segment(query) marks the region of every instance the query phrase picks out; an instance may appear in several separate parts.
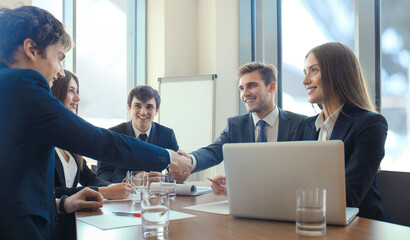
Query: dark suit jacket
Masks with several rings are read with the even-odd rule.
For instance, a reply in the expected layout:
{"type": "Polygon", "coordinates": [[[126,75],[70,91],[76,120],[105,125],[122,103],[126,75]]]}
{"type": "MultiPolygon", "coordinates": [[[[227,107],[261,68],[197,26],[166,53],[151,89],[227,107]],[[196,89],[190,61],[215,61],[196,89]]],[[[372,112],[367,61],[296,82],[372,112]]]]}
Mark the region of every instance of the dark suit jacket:
{"type": "MultiPolygon", "coordinates": [[[[332,133],[330,138],[344,141],[345,157],[345,168],[346,194],[347,206],[354,207],[359,207],[359,216],[380,220],[386,220],[386,215],[384,206],[383,206],[380,194],[377,188],[377,174],[380,163],[384,156],[384,146],[388,129],[386,120],[382,115],[367,111],[345,104],[337,119],[332,133]]],[[[297,131],[294,140],[318,140],[318,132],[316,132],[315,123],[317,116],[304,120],[297,131]]]]}
{"type": "MultiPolygon", "coordinates": [[[[150,135],[147,142],[158,146],[176,151],[178,151],[179,147],[173,130],[157,123],[153,122],[152,125],[150,135]]],[[[97,165],[97,176],[107,181],[113,182],[117,183],[122,181],[125,177],[127,170],[137,170],[135,169],[116,167],[111,164],[104,163],[99,161],[97,165]]],[[[118,133],[127,135],[132,137],[136,137],[135,136],[132,126],[132,122],[131,121],[122,123],[109,129],[110,130],[118,133]]]]}
{"type": "Polygon", "coordinates": [[[86,156],[126,168],[136,168],[142,170],[155,170],[160,171],[167,167],[170,162],[169,154],[165,149],[125,136],[100,128],[95,127],[65,108],[62,103],[51,94],[48,82],[40,73],[27,69],[11,69],[0,62],[0,183],[0,191],[2,195],[0,199],[0,239],[14,239],[51,238],[52,232],[55,227],[55,221],[56,211],[54,189],[54,146],[86,156]],[[28,219],[35,219],[35,224],[25,224],[28,219]],[[44,230],[39,234],[40,228],[44,230]]]}
{"type": "Polygon", "coordinates": [[[55,167],[54,186],[55,194],[57,198],[61,197],[63,195],[67,195],[69,196],[74,194],[83,189],[84,187],[88,187],[94,190],[98,191],[98,187],[107,186],[112,183],[100,178],[93,172],[88,167],[85,159],[83,159],[82,168],[80,170],[79,160],[77,154],[71,153],[76,162],[78,171],[74,180],[73,187],[68,188],[66,185],[64,171],[63,166],[59,157],[55,152],[55,167]],[[83,187],[77,187],[79,182],[83,187]]]}
{"type": "MultiPolygon", "coordinates": [[[[191,153],[196,157],[197,163],[196,167],[193,172],[197,172],[219,164],[223,161],[223,157],[222,148],[225,143],[232,143],[255,142],[255,133],[253,119],[251,113],[237,116],[228,119],[227,125],[225,129],[215,141],[215,142],[206,147],[200,149],[191,153]]],[[[306,116],[286,111],[279,109],[279,123],[277,141],[286,141],[290,140],[299,124],[306,116]]]]}

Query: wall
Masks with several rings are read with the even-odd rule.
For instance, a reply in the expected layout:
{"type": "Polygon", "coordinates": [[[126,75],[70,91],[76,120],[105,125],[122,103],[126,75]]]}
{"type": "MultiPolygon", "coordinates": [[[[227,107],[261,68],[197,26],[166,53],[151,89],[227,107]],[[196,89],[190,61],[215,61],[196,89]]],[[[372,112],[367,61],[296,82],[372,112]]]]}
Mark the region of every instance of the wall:
{"type": "MultiPolygon", "coordinates": [[[[156,0],[147,2],[147,81],[149,85],[158,88],[157,78],[162,77],[187,76],[196,75],[217,74],[216,86],[215,138],[219,136],[221,132],[225,127],[227,118],[238,114],[238,97],[237,82],[235,78],[236,71],[239,66],[239,37],[238,0],[156,0]]],[[[223,167],[218,167],[216,171],[208,174],[224,174],[223,167]]],[[[177,136],[185,133],[176,133],[177,136]]],[[[189,114],[189,108],[186,113],[189,114]]],[[[185,148],[180,146],[182,150],[185,148]]]]}
{"type": "Polygon", "coordinates": [[[32,0],[1,0],[0,7],[14,8],[19,7],[23,5],[32,5],[32,0]]]}

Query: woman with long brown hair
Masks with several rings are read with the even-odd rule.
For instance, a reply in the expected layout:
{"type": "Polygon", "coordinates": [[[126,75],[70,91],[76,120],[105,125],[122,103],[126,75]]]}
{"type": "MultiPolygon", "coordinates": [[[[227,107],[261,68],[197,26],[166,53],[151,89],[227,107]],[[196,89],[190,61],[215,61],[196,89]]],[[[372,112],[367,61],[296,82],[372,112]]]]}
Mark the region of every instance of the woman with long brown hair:
{"type": "MultiPolygon", "coordinates": [[[[77,187],[78,183],[85,187],[89,187],[101,193],[106,199],[115,199],[126,198],[131,192],[130,186],[125,183],[113,184],[98,177],[95,173],[90,170],[82,156],[57,148],[55,150],[55,171],[54,184],[56,197],[60,197],[63,195],[71,195],[81,190],[84,187],[77,187]]],[[[51,89],[53,95],[60,100],[65,107],[74,113],[78,115],[78,105],[80,101],[79,90],[79,81],[76,75],[67,70],[64,70],[66,76],[55,81],[51,89]]]]}
{"type": "Polygon", "coordinates": [[[377,174],[381,161],[384,156],[384,148],[388,127],[385,118],[376,112],[369,95],[359,62],[354,53],[350,48],[343,44],[335,42],[331,42],[314,47],[306,56],[304,69],[305,77],[302,83],[307,90],[309,102],[319,104],[323,109],[319,115],[303,120],[296,133],[294,140],[317,140],[321,141],[338,139],[344,141],[346,193],[347,206],[359,208],[359,216],[379,220],[386,220],[386,214],[377,185],[377,174]]]}

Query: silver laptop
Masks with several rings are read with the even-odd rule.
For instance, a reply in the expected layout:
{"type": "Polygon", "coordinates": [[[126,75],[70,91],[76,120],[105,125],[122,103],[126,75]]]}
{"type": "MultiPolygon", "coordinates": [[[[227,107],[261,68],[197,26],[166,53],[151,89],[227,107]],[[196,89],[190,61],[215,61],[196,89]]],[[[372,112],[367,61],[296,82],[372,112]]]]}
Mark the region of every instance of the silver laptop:
{"type": "Polygon", "coordinates": [[[326,219],[328,224],[341,225],[346,225],[358,214],[358,208],[346,208],[344,154],[344,145],[342,141],[336,140],[329,141],[310,141],[255,143],[242,143],[224,144],[223,150],[227,182],[229,207],[231,215],[241,217],[287,221],[295,221],[296,199],[296,193],[297,189],[308,187],[318,187],[326,189],[326,219]]]}

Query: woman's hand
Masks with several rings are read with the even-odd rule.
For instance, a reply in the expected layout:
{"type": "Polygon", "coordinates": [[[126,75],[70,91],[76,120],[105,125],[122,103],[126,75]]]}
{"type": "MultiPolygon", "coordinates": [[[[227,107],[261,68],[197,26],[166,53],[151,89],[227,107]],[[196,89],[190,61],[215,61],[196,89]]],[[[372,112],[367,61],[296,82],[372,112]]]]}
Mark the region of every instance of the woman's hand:
{"type": "Polygon", "coordinates": [[[116,184],[112,184],[106,187],[100,187],[98,188],[100,193],[102,194],[104,198],[109,199],[121,199],[126,198],[130,195],[131,191],[131,184],[127,183],[118,183],[116,184]]]}

